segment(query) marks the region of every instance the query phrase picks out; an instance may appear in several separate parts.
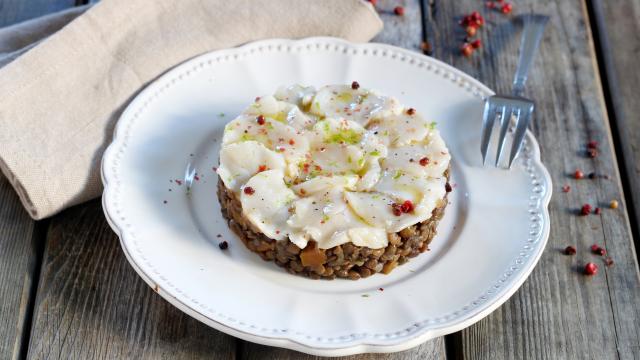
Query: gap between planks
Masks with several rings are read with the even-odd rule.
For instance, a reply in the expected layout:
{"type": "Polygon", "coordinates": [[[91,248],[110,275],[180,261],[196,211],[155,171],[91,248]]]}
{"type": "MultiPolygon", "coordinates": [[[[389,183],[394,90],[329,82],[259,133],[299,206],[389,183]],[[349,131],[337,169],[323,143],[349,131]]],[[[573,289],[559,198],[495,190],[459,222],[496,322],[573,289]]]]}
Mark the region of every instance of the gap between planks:
{"type": "Polygon", "coordinates": [[[627,169],[626,157],[632,154],[626,154],[622,146],[622,130],[618,125],[620,121],[616,110],[621,111],[622,104],[615,105],[616,99],[620,102],[624,101],[617,85],[619,81],[614,66],[613,52],[605,22],[605,18],[600,0],[584,1],[588,14],[589,22],[593,36],[594,50],[596,57],[596,64],[601,80],[603,96],[609,124],[619,172],[627,211],[631,220],[629,224],[633,235],[636,258],[639,258],[640,226],[634,219],[638,219],[640,209],[636,208],[633,196],[634,191],[630,177],[636,175],[627,169]]]}

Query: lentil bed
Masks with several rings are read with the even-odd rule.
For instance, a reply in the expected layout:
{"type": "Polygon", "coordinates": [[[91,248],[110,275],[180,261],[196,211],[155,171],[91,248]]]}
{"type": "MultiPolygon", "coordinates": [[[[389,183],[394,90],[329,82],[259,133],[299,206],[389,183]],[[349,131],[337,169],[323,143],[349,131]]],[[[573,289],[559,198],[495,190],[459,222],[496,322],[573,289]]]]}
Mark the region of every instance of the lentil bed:
{"type": "MultiPolygon", "coordinates": [[[[367,277],[380,272],[388,274],[397,266],[406,263],[409,259],[417,256],[428,249],[428,245],[437,233],[436,229],[438,222],[442,219],[447,203],[448,192],[443,199],[442,206],[434,209],[430,218],[422,222],[408,227],[396,233],[389,233],[389,243],[387,247],[378,249],[372,249],[347,243],[328,249],[319,251],[324,253],[326,260],[321,266],[303,266],[300,255],[302,250],[288,239],[279,241],[268,238],[244,217],[241,204],[237,196],[230,190],[225,187],[220,178],[218,184],[218,197],[223,215],[228,222],[229,227],[237,234],[248,249],[258,254],[263,260],[272,261],[293,274],[301,275],[314,279],[335,279],[336,277],[356,280],[367,277]]],[[[313,240],[307,246],[317,246],[313,240]]],[[[449,170],[444,174],[449,179],[449,170]]]]}

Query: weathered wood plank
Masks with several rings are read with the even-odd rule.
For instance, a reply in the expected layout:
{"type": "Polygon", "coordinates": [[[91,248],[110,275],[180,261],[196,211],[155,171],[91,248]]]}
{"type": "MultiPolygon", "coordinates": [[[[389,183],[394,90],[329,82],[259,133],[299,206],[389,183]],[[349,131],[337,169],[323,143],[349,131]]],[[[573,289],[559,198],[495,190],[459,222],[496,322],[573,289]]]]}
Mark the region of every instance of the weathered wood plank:
{"type": "Polygon", "coordinates": [[[422,15],[420,0],[378,0],[376,6],[378,12],[384,23],[384,29],[371,41],[373,42],[389,44],[413,50],[419,51],[422,40],[422,15]],[[404,16],[399,16],[394,14],[394,8],[401,5],[404,9],[404,16]]]}
{"type": "Polygon", "coordinates": [[[76,0],[0,0],[0,27],[6,26],[26,20],[68,8],[76,5],[76,0]]]}
{"type": "Polygon", "coordinates": [[[640,91],[640,74],[635,68],[634,62],[640,54],[640,1],[632,0],[621,2],[613,2],[596,0],[590,2],[596,32],[595,32],[601,63],[601,67],[607,80],[604,85],[608,95],[607,104],[610,108],[613,136],[617,143],[617,150],[619,157],[624,186],[633,228],[635,224],[636,252],[638,245],[638,224],[640,224],[640,124],[637,120],[640,109],[640,103],[636,100],[640,91]]]}
{"type": "Polygon", "coordinates": [[[38,240],[35,235],[36,225],[23,208],[17,196],[6,179],[0,174],[0,358],[5,359],[18,358],[25,349],[28,336],[22,336],[24,331],[29,329],[31,309],[33,301],[33,293],[34,281],[38,278],[37,270],[39,258],[37,249],[38,240]]]}
{"type": "MultiPolygon", "coordinates": [[[[331,358],[338,360],[410,360],[423,359],[427,360],[436,359],[445,359],[444,352],[444,338],[441,337],[409,350],[397,353],[379,354],[364,354],[352,356],[331,358]]],[[[240,359],[253,360],[311,360],[326,359],[323,357],[313,356],[302,353],[284,349],[265,346],[254,344],[245,343],[241,347],[239,354],[240,359]]]]}
{"type": "MultiPolygon", "coordinates": [[[[624,212],[606,212],[600,224],[594,219],[575,218],[565,208],[575,207],[591,194],[601,201],[620,195],[619,183],[600,180],[596,190],[594,182],[573,184],[574,190],[565,199],[556,194],[552,207],[554,219],[550,245],[534,274],[513,299],[487,319],[460,334],[464,357],[505,358],[528,356],[559,358],[581,357],[608,358],[616,354],[616,340],[622,357],[637,353],[638,308],[631,301],[638,296],[637,264],[629,251],[630,237],[624,212]],[[615,257],[616,265],[600,277],[588,279],[579,276],[570,265],[592,258],[585,253],[592,242],[606,242],[607,250],[615,257]],[[581,258],[566,258],[558,255],[557,250],[574,240],[582,253],[581,258]],[[598,231],[589,231],[589,226],[598,227],[598,231]],[[608,291],[612,299],[601,296],[608,291]]],[[[581,31],[580,25],[584,26],[584,10],[575,4],[545,2],[535,8],[559,13],[562,20],[557,19],[553,22],[555,34],[546,36],[541,50],[547,59],[537,58],[529,93],[538,101],[538,113],[534,128],[543,147],[543,156],[556,181],[571,182],[565,177],[566,171],[582,165],[617,176],[608,140],[606,119],[594,74],[588,32],[581,31]],[[554,158],[553,154],[576,153],[584,141],[594,136],[604,136],[601,157],[596,160],[554,158]]],[[[435,12],[432,17],[438,31],[432,35],[436,56],[473,74],[500,91],[507,91],[516,58],[517,43],[509,37],[509,27],[493,30],[494,38],[484,40],[487,45],[495,47],[505,58],[500,60],[492,59],[484,53],[470,61],[457,56],[448,30],[456,31],[453,16],[478,7],[478,3],[443,4],[437,1],[436,7],[451,7],[450,11],[435,12]]],[[[127,355],[149,357],[170,356],[178,345],[167,347],[147,333],[156,335],[158,320],[129,326],[144,338],[154,338],[139,344],[144,350],[133,350],[137,343],[125,330],[106,335],[101,327],[96,327],[96,314],[85,314],[78,310],[79,320],[70,312],[67,324],[72,325],[87,316],[95,318],[92,325],[65,328],[45,326],[61,346],[56,349],[49,347],[51,356],[70,346],[63,330],[75,331],[81,343],[90,337],[81,333],[97,332],[94,338],[120,338],[114,343],[103,342],[104,349],[115,347],[118,352],[100,352],[93,349],[84,349],[93,353],[67,352],[79,356],[123,356],[123,350],[127,355]]],[[[63,219],[51,233],[60,232],[75,240],[73,248],[59,243],[50,264],[61,263],[48,274],[54,279],[60,268],[78,266],[78,262],[90,262],[77,249],[83,241],[92,242],[85,247],[96,257],[96,244],[101,243],[88,234],[99,232],[101,239],[109,238],[108,228],[89,231],[83,235],[73,231],[80,223],[67,223],[68,219],[63,219]],[[72,262],[55,260],[75,248],[77,258],[72,262]]],[[[263,355],[270,358],[305,357],[294,352],[245,344],[242,351],[248,358],[263,355]]],[[[64,314],[49,312],[54,300],[46,294],[38,299],[38,309],[45,307],[42,316],[56,318],[63,324],[64,314]]],[[[147,312],[174,311],[168,304],[158,305],[142,294],[147,312]]],[[[70,282],[80,277],[96,284],[110,279],[101,271],[89,275],[77,273],[70,282]]],[[[402,45],[416,49],[420,39],[409,40],[414,33],[406,31],[399,32],[402,45]]],[[[94,212],[93,218],[102,218],[95,210],[74,209],[75,215],[96,226],[90,215],[82,216],[83,211],[94,212]]],[[[403,353],[389,356],[425,357],[432,352],[417,347],[415,354],[403,353]]],[[[130,297],[141,292],[122,290],[125,306],[132,306],[130,297]]],[[[394,43],[387,24],[387,29],[376,41],[394,43]]],[[[32,357],[46,352],[37,352],[43,342],[30,346],[32,357]]],[[[104,312],[116,312],[119,307],[103,305],[104,312]]],[[[64,286],[57,295],[75,293],[64,286]]],[[[391,21],[403,21],[391,15],[383,15],[391,21]]],[[[100,297],[111,299],[116,295],[103,293],[100,297]]],[[[45,339],[41,330],[34,338],[45,339]]],[[[133,273],[128,282],[139,281],[133,273]]],[[[65,302],[59,299],[58,306],[66,307],[65,302]]],[[[408,3],[406,17],[410,16],[411,9],[408,3]]],[[[104,253],[116,255],[112,248],[104,253]]],[[[49,284],[48,293],[57,286],[49,284]]],[[[518,2],[519,7],[526,7],[525,2],[518,2]]]]}
{"type": "MultiPolygon", "coordinates": [[[[39,238],[37,229],[45,224],[38,226],[27,214],[6,178],[0,174],[0,359],[18,359],[26,353],[35,286],[37,280],[40,257],[38,250],[43,241],[39,238]]],[[[43,0],[33,1],[11,0],[0,0],[0,27],[5,26],[47,13],[53,10],[60,10],[74,5],[72,0],[43,0]]]]}
{"type": "MultiPolygon", "coordinates": [[[[422,40],[421,9],[419,0],[378,0],[377,9],[384,22],[384,30],[371,41],[385,43],[419,51],[422,40]],[[393,11],[395,6],[403,6],[406,13],[402,16],[396,16],[393,11]]],[[[440,338],[425,343],[418,347],[403,352],[390,354],[367,354],[343,358],[342,359],[427,359],[445,359],[444,339],[440,338]]],[[[244,342],[240,353],[242,358],[253,359],[317,359],[318,357],[284,349],[274,348],[244,342]]]]}
{"type": "Polygon", "coordinates": [[[129,359],[193,359],[202,358],[231,359],[235,357],[235,339],[210,328],[185,314],[165,301],[142,281],[128,263],[122,251],[117,237],[110,228],[104,218],[99,201],[94,201],[65,211],[52,219],[48,234],[34,311],[28,357],[54,359],[63,358],[94,359],[98,358],[129,359]]]}
{"type": "MultiPolygon", "coordinates": [[[[603,215],[577,216],[576,211],[584,202],[602,206],[612,199],[622,199],[622,194],[593,46],[585,4],[581,1],[543,0],[514,2],[515,14],[533,11],[552,15],[529,79],[526,94],[537,101],[536,114],[532,127],[541,146],[542,157],[554,180],[554,195],[551,204],[551,233],[549,243],[537,267],[521,289],[504,305],[487,318],[448,339],[455,357],[479,359],[545,358],[595,358],[599,359],[640,357],[638,342],[640,335],[640,281],[627,214],[623,204],[619,210],[603,209],[603,215]],[[567,176],[579,167],[587,174],[593,171],[612,176],[611,180],[574,180],[567,176]],[[612,268],[605,267],[602,259],[590,253],[589,248],[593,243],[603,245],[616,263],[612,268]],[[585,143],[592,139],[600,141],[600,155],[593,160],[585,156],[585,143]],[[599,264],[600,272],[594,278],[581,275],[579,268],[589,261],[599,264]],[[560,250],[568,245],[577,246],[578,254],[572,257],[563,255],[560,250]],[[571,193],[563,193],[560,189],[565,183],[572,187],[571,193]]],[[[509,17],[482,9],[483,3],[469,0],[455,2],[431,0],[429,19],[433,22],[432,44],[435,56],[471,74],[499,92],[509,93],[518,53],[519,31],[509,17]],[[458,55],[463,33],[456,20],[462,15],[478,9],[485,13],[488,25],[479,32],[484,46],[469,59],[458,55]]]]}

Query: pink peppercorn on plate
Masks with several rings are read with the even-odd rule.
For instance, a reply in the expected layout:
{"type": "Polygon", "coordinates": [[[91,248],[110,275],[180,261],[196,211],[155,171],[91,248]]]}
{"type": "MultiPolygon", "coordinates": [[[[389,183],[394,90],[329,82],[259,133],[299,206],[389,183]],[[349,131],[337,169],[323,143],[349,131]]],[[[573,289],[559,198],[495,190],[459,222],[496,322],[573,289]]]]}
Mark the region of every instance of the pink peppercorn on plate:
{"type": "MultiPolygon", "coordinates": [[[[551,180],[540,160],[538,144],[532,134],[527,132],[521,154],[510,171],[483,167],[477,148],[484,99],[493,92],[464,73],[431,58],[392,46],[376,44],[353,44],[329,37],[298,40],[267,40],[232,49],[209,53],[183,63],[153,82],[133,100],[118,122],[113,141],[104,154],[102,172],[105,188],[103,204],[108,221],[119,236],[127,258],[143,279],[171,304],[212,327],[246,340],[326,356],[399,351],[473,324],[491,312],[516,291],[537,263],[549,235],[548,203],[551,195],[551,180]],[[257,144],[245,145],[258,139],[225,140],[225,127],[256,101],[255,97],[276,94],[279,87],[300,84],[319,90],[332,83],[349,89],[354,81],[375,93],[394,97],[403,106],[397,116],[419,116],[429,125],[419,139],[409,139],[409,143],[426,145],[432,122],[446,145],[445,165],[432,174],[416,172],[421,181],[434,181],[433,206],[417,209],[421,198],[380,190],[389,197],[379,208],[386,221],[377,223],[377,212],[362,209],[362,198],[372,190],[357,184],[367,175],[365,163],[402,144],[390,145],[387,149],[365,148],[360,137],[375,129],[367,124],[341,123],[338,115],[318,117],[317,122],[325,121],[330,138],[363,146],[351,149],[356,168],[341,175],[350,187],[341,186],[354,203],[345,205],[345,209],[359,215],[360,226],[350,225],[338,238],[301,218],[287,223],[290,218],[286,213],[276,227],[247,225],[267,237],[251,246],[234,225],[232,206],[236,214],[276,223],[277,217],[258,205],[252,195],[264,195],[267,200],[288,194],[297,196],[284,202],[310,198],[306,188],[285,177],[286,171],[310,171],[333,166],[319,154],[299,163],[299,168],[286,168],[294,163],[265,152],[257,144]],[[356,258],[343,278],[326,267],[328,258],[318,266],[316,254],[309,253],[304,266],[288,265],[296,256],[280,258],[284,269],[261,259],[253,250],[268,258],[269,244],[287,251],[281,231],[286,230],[300,251],[312,243],[326,247],[366,245],[365,255],[378,254],[376,265],[356,258]],[[436,234],[415,248],[417,256],[390,271],[381,270],[395,255],[383,256],[374,251],[394,241],[389,234],[431,219],[439,219],[436,234]],[[239,184],[221,177],[238,174],[227,169],[248,164],[251,168],[239,184]],[[224,157],[235,159],[225,166],[221,150],[236,143],[224,157]],[[308,277],[332,278],[336,275],[334,281],[315,280],[308,277]],[[251,178],[258,175],[266,177],[251,184],[251,178]],[[448,192],[439,186],[449,181],[448,192]],[[415,222],[398,223],[413,216],[415,222]],[[446,205],[446,214],[435,213],[446,205]]],[[[414,163],[389,172],[390,181],[404,171],[422,171],[421,157],[414,163]]],[[[257,126],[265,126],[270,117],[259,113],[250,115],[257,126]]],[[[284,149],[294,148],[285,138],[284,149]]],[[[403,249],[396,247],[398,263],[403,249]]],[[[292,136],[293,143],[306,140],[292,136]]]]}

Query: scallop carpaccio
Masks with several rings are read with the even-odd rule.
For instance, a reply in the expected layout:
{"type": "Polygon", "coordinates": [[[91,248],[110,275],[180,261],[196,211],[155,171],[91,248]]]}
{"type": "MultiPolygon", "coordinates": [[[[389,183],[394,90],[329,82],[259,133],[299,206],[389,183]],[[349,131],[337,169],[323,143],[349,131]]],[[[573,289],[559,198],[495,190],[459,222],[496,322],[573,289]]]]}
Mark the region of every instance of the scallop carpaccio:
{"type": "Polygon", "coordinates": [[[424,251],[435,234],[437,223],[443,215],[446,204],[450,154],[433,121],[425,120],[418,109],[403,106],[397,99],[352,84],[324,86],[318,89],[296,85],[279,88],[274,95],[259,97],[241,114],[226,125],[220,155],[218,194],[223,213],[246,246],[266,260],[272,260],[290,272],[316,278],[343,278],[358,279],[379,272],[387,273],[400,264],[424,251]]]}

